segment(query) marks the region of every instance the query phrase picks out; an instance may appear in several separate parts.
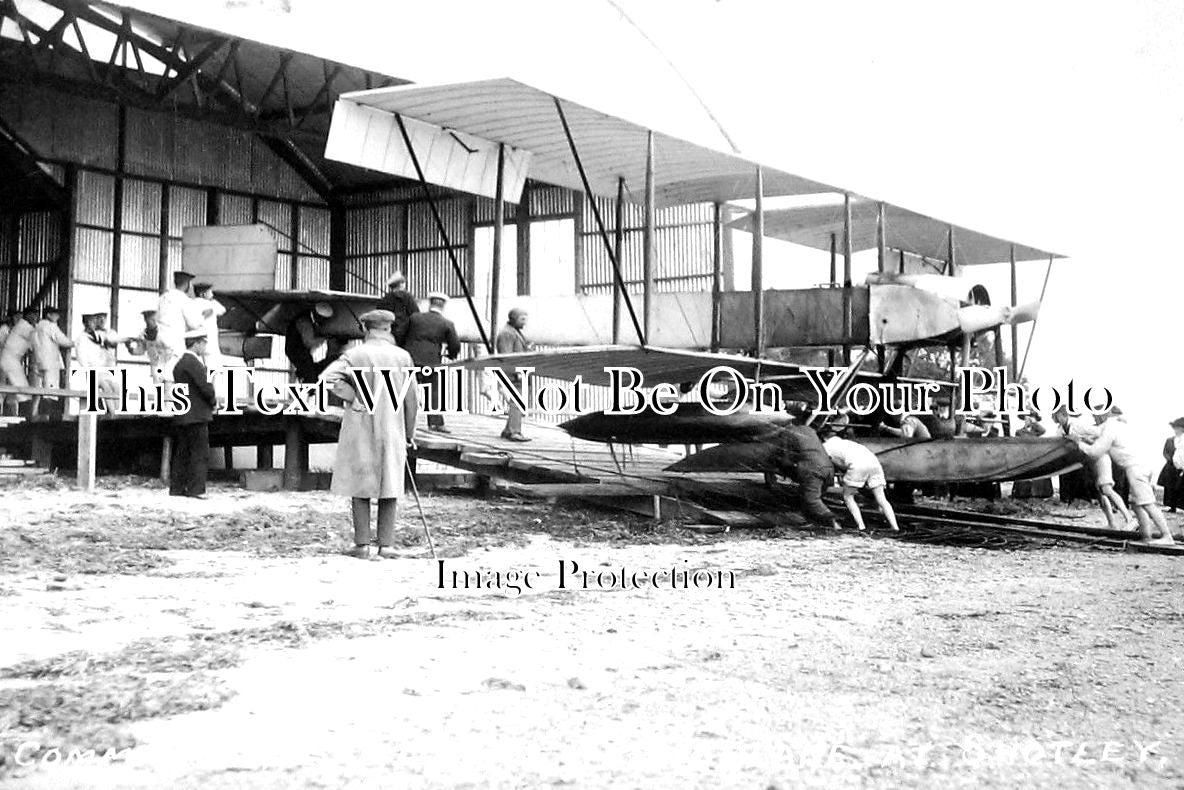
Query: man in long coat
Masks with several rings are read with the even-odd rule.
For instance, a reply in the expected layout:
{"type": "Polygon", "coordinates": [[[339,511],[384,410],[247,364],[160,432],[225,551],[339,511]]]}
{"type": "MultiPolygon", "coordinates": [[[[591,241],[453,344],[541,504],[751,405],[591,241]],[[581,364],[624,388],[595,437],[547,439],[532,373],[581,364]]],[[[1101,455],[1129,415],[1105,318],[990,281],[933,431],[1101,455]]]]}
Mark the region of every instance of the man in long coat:
{"type": "MultiPolygon", "coordinates": [[[[443,315],[443,308],[449,298],[440,291],[428,295],[430,309],[426,312],[418,312],[411,315],[405,341],[402,345],[410,355],[415,365],[420,368],[440,366],[443,360],[442,348],[448,359],[456,359],[459,355],[461,346],[455,324],[443,315]]],[[[420,380],[434,385],[434,404],[443,404],[442,376],[434,374],[427,376],[418,373],[420,380]]],[[[444,423],[443,415],[429,413],[427,417],[428,428],[443,433],[450,433],[444,423]]]]}
{"type": "Polygon", "coordinates": [[[174,442],[170,473],[170,495],[204,498],[208,471],[209,443],[209,427],[217,401],[214,387],[208,380],[208,373],[203,361],[207,340],[206,329],[186,331],[184,338],[186,349],[173,366],[173,379],[175,386],[187,385],[190,408],[185,412],[174,416],[174,442]]]}
{"type": "Polygon", "coordinates": [[[354,544],[353,556],[367,560],[370,555],[370,499],[377,499],[377,531],[380,557],[395,558],[393,546],[397,500],[404,492],[404,472],[409,448],[413,449],[418,402],[411,369],[413,365],[410,355],[396,345],[392,332],[395,315],[388,310],[372,310],[359,317],[366,333],[364,342],[347,350],[320,375],[346,403],[333,470],[330,492],[351,498],[354,544]],[[357,369],[366,384],[372,403],[359,391],[352,369],[357,369]],[[390,378],[393,401],[385,379],[390,378]]]}

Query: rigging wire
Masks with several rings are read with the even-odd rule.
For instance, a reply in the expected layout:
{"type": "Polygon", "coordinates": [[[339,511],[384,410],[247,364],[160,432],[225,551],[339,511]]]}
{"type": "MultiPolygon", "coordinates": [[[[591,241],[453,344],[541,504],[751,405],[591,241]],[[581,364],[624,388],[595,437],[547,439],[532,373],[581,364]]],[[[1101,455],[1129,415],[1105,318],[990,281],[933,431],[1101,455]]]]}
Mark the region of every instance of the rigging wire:
{"type": "Polygon", "coordinates": [[[688,90],[711,120],[736,155],[741,153],[739,148],[706,102],[690,82],[669,57],[635,20],[630,17],[616,0],[604,0],[614,8],[629,25],[635,29],[638,33],[662,58],[688,90]]]}

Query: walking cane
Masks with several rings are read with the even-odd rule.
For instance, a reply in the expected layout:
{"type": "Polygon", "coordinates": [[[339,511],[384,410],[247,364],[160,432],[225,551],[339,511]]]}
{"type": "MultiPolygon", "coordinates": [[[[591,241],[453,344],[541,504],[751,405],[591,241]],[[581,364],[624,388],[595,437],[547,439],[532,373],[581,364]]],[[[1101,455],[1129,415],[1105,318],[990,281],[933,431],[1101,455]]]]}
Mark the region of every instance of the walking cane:
{"type": "Polygon", "coordinates": [[[414,473],[411,468],[409,454],[405,461],[406,469],[412,492],[415,499],[425,534],[427,538],[433,559],[437,559],[433,541],[429,529],[418,492],[414,473]]]}

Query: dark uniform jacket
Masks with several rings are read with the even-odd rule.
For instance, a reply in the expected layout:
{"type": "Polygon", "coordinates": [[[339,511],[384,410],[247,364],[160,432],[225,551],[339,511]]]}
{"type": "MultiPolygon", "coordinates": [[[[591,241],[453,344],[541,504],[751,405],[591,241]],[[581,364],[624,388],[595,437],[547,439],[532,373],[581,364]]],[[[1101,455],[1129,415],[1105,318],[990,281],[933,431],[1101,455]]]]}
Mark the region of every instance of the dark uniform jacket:
{"type": "Polygon", "coordinates": [[[394,290],[386,293],[379,302],[379,309],[384,309],[393,313],[395,317],[392,330],[396,343],[406,349],[406,343],[411,317],[420,313],[418,303],[412,294],[406,290],[394,290]]]}
{"type": "Polygon", "coordinates": [[[188,412],[174,417],[176,424],[185,425],[211,422],[216,404],[216,394],[213,385],[207,381],[207,371],[201,360],[190,351],[186,351],[174,365],[174,380],[177,385],[186,384],[191,405],[188,412]]]}
{"type": "Polygon", "coordinates": [[[833,477],[834,469],[832,462],[816,432],[807,426],[790,425],[781,429],[777,436],[779,444],[778,465],[786,476],[793,476],[795,471],[808,471],[828,478],[833,477]]]}
{"type": "Polygon", "coordinates": [[[447,357],[454,359],[460,354],[460,343],[454,323],[439,312],[430,310],[411,315],[404,347],[410,354],[414,363],[418,366],[435,366],[441,364],[441,347],[447,345],[447,357]]]}

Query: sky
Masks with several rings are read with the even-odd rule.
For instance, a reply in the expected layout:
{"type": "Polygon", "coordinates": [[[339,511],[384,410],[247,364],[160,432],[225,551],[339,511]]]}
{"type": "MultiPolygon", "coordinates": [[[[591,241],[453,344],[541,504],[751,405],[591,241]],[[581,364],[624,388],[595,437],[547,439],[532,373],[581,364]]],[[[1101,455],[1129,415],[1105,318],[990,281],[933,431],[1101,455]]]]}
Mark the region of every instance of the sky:
{"type": "MultiPolygon", "coordinates": [[[[997,0],[988,4],[913,1],[677,0],[436,0],[430,3],[372,0],[126,0],[135,6],[425,83],[509,76],[677,136],[729,150],[720,125],[748,158],[962,225],[1068,256],[1054,266],[1026,371],[1034,383],[1063,389],[1068,381],[1109,388],[1128,416],[1149,462],[1156,460],[1170,419],[1184,415],[1184,370],[1173,353],[1181,267],[1173,233],[1184,216],[1184,91],[1184,4],[1176,0],[1136,0],[1126,3],[997,0]]],[[[1039,297],[1046,263],[1020,264],[1020,302],[1039,297]]],[[[999,296],[1007,294],[1006,265],[968,270],[999,296]]]]}

